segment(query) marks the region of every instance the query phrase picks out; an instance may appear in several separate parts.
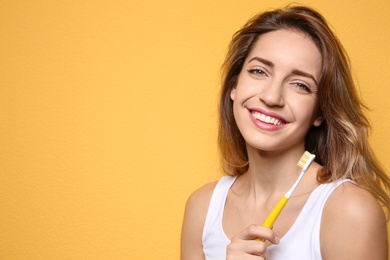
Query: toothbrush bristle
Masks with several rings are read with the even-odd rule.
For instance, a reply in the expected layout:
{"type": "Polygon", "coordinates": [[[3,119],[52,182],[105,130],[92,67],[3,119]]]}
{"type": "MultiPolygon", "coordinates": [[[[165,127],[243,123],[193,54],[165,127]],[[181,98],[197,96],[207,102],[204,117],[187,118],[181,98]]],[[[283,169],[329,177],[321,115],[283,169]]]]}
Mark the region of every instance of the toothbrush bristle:
{"type": "Polygon", "coordinates": [[[297,165],[299,166],[297,167],[303,168],[304,168],[304,167],[312,155],[310,152],[306,151],[305,152],[300,159],[297,165]]]}

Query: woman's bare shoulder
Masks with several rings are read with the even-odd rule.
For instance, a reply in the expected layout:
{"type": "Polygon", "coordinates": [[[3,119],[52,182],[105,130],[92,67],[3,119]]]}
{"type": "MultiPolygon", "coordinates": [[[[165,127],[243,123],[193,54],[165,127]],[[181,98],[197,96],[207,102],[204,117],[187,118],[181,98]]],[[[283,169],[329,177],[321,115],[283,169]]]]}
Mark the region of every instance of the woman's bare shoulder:
{"type": "Polygon", "coordinates": [[[377,220],[384,218],[384,212],[375,198],[370,192],[363,188],[351,182],[344,182],[331,194],[325,206],[324,211],[324,215],[327,215],[340,218],[349,218],[353,217],[353,220],[358,221],[364,221],[364,222],[373,218],[377,220]]]}
{"type": "Polygon", "coordinates": [[[203,228],[212,194],[217,182],[213,182],[207,184],[193,192],[189,197],[186,204],[182,229],[181,242],[181,259],[185,260],[200,259],[204,259],[202,247],[202,236],[203,228]]]}
{"type": "Polygon", "coordinates": [[[186,213],[194,212],[194,213],[199,216],[205,216],[207,212],[208,208],[211,198],[212,194],[217,183],[217,181],[215,181],[207,184],[194,191],[189,197],[187,201],[186,208],[186,213]]]}
{"type": "Polygon", "coordinates": [[[331,194],[324,208],[321,224],[321,248],[324,259],[387,259],[387,225],[383,210],[375,198],[371,193],[351,182],[344,182],[331,194]]]}

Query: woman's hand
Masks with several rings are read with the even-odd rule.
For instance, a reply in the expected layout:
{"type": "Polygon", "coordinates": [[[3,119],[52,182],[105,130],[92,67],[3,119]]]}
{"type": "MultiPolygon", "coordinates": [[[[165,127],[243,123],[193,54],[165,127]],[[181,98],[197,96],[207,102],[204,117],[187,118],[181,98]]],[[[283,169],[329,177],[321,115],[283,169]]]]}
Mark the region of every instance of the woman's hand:
{"type": "Polygon", "coordinates": [[[274,231],[268,228],[264,227],[260,225],[251,225],[246,228],[236,236],[231,239],[231,243],[228,245],[226,253],[226,260],[249,259],[259,259],[268,260],[268,251],[267,246],[265,242],[267,240],[274,244],[278,244],[280,240],[277,236],[274,231]]]}

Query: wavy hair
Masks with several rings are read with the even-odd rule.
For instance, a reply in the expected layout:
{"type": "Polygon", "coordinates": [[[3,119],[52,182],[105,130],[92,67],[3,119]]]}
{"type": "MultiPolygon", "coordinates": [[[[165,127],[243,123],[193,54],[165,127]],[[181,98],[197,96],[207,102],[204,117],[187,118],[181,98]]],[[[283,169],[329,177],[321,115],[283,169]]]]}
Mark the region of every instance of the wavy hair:
{"type": "Polygon", "coordinates": [[[319,127],[312,127],[306,135],[305,148],[312,153],[316,154],[316,161],[323,166],[318,174],[319,183],[324,183],[347,178],[352,180],[373,194],[389,213],[390,207],[390,178],[379,163],[369,145],[368,138],[371,127],[363,112],[366,108],[362,103],[357,93],[351,71],[349,58],[340,42],[330,28],[323,16],[313,9],[302,6],[288,6],[285,8],[264,12],[252,18],[233,36],[223,67],[222,86],[219,109],[219,126],[218,141],[221,157],[222,170],[229,175],[240,175],[248,170],[248,158],[245,141],[238,128],[233,115],[233,102],[230,97],[231,90],[235,87],[244,62],[253,45],[261,35],[273,31],[283,29],[301,32],[310,37],[319,49],[322,57],[322,70],[320,76],[317,95],[319,106],[319,111],[324,121],[319,127]]]}

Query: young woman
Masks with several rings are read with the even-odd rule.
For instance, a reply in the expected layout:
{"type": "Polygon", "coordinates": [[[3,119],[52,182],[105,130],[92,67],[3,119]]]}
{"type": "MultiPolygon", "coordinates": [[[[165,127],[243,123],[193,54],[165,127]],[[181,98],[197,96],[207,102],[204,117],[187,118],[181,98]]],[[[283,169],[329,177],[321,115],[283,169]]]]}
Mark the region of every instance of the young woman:
{"type": "Polygon", "coordinates": [[[369,124],[362,112],[362,105],[355,90],[346,53],[322,16],[312,9],[300,6],[291,6],[284,9],[265,12],[253,18],[239,31],[234,35],[224,66],[224,77],[220,103],[219,144],[223,169],[228,174],[218,182],[208,184],[193,193],[187,203],[182,233],[181,259],[300,259],[367,259],[386,260],[388,255],[387,224],[383,208],[388,212],[390,205],[390,179],[380,166],[371,150],[367,139],[369,124]],[[271,229],[261,225],[275,205],[297,179],[301,169],[296,166],[305,150],[317,156],[287,204],[271,229]]]}

